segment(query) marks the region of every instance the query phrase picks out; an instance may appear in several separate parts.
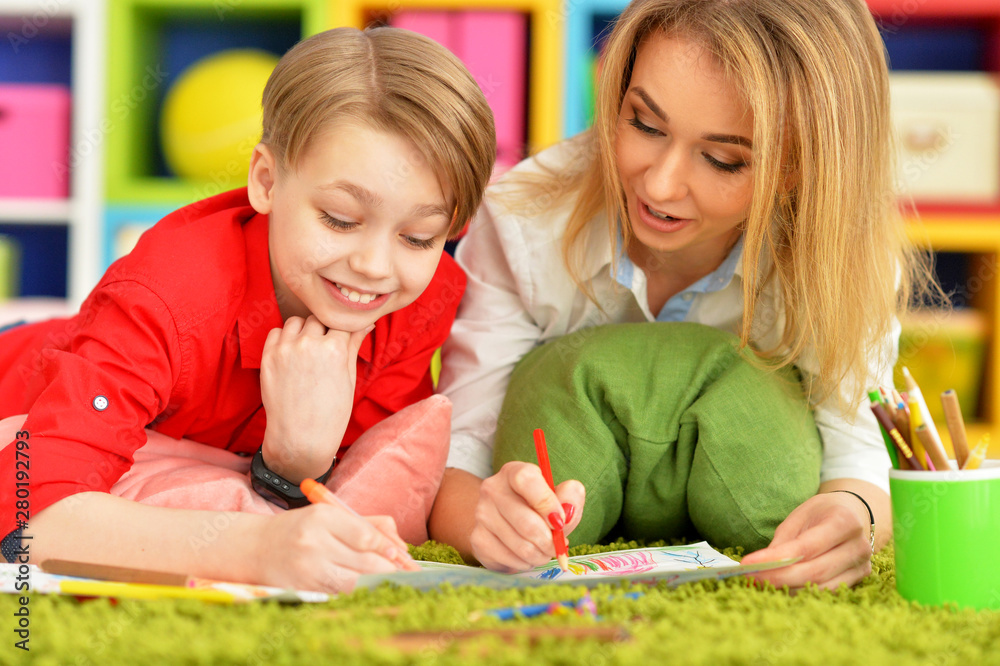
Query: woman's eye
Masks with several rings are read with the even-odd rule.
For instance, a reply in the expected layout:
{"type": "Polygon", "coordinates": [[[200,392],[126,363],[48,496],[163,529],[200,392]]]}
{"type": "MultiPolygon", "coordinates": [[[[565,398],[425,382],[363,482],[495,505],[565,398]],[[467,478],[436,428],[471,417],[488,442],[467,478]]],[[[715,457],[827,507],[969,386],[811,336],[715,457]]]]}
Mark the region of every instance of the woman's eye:
{"type": "Polygon", "coordinates": [[[436,243],[436,238],[423,239],[408,235],[403,237],[405,242],[417,249],[430,249],[434,247],[436,243]]]}
{"type": "Polygon", "coordinates": [[[707,162],[717,170],[727,173],[735,173],[740,171],[747,166],[747,163],[742,161],[735,163],[730,163],[721,161],[706,153],[704,156],[707,162]]]}
{"type": "Polygon", "coordinates": [[[357,226],[357,223],[347,222],[333,217],[325,212],[321,212],[320,216],[322,221],[327,225],[335,229],[342,230],[348,230],[357,226]]]}
{"type": "Polygon", "coordinates": [[[643,123],[636,116],[628,120],[628,123],[639,131],[652,136],[657,136],[661,135],[660,131],[643,123]]]}

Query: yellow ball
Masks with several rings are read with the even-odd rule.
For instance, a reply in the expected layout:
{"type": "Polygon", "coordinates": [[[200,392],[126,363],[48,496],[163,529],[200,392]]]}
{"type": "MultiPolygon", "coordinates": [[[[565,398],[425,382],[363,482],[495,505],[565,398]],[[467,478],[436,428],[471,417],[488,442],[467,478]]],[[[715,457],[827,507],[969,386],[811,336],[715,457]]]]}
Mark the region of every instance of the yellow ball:
{"type": "Polygon", "coordinates": [[[161,118],[161,139],[166,162],[175,174],[185,179],[208,180],[238,186],[246,182],[252,149],[261,136],[261,97],[267,80],[278,61],[278,57],[268,52],[252,49],[234,49],[215,53],[196,62],[181,74],[166,95],[161,118]]]}

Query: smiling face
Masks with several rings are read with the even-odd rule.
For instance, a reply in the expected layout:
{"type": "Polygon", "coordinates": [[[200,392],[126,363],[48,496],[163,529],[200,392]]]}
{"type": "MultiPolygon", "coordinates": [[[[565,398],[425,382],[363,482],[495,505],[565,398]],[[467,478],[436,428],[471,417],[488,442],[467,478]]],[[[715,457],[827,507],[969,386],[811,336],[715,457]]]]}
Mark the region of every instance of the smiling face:
{"type": "Polygon", "coordinates": [[[327,328],[348,331],[362,330],[383,316],[413,303],[430,283],[441,256],[453,208],[449,193],[443,190],[438,178],[413,144],[406,139],[355,123],[340,123],[316,139],[293,168],[277,168],[273,154],[264,143],[257,146],[251,161],[250,197],[256,211],[270,216],[269,245],[272,277],[282,317],[315,315],[327,328]]]}
{"type": "Polygon", "coordinates": [[[648,36],[638,48],[631,79],[622,104],[617,124],[616,159],[626,198],[629,221],[634,237],[629,255],[641,265],[658,270],[683,267],[688,272],[707,274],[720,264],[740,234],[739,225],[746,217],[752,193],[752,117],[733,86],[726,80],[709,52],[697,43],[680,37],[655,34],[648,36]]]}

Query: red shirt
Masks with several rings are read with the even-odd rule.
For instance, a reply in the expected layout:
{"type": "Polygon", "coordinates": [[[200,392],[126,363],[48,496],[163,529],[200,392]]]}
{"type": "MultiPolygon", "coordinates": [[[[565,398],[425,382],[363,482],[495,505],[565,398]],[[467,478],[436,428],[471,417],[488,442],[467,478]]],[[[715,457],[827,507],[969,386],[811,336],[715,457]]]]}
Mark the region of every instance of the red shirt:
{"type": "MultiPolygon", "coordinates": [[[[28,413],[23,429],[29,433],[30,513],[35,514],[65,496],[86,491],[107,491],[131,466],[134,452],[146,442],[145,428],[237,452],[253,453],[261,445],[266,425],[259,380],[263,344],[270,329],[282,326],[269,266],[267,216],[255,214],[244,188],[201,201],[170,214],[142,236],[133,252],[113,264],[73,318],[53,320],[19,327],[0,334],[0,417],[28,413]]],[[[429,286],[413,304],[379,319],[359,349],[355,402],[340,452],[369,427],[406,406],[432,394],[429,360],[448,334],[467,280],[460,267],[445,253],[429,286]]],[[[15,530],[15,446],[0,451],[0,536],[15,530]]]]}

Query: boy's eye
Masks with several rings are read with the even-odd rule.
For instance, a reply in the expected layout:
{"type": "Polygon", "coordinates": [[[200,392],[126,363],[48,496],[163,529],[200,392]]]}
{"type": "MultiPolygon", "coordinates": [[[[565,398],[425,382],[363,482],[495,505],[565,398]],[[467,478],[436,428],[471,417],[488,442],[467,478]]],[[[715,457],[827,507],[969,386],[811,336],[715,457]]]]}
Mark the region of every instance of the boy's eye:
{"type": "Polygon", "coordinates": [[[357,226],[357,223],[344,221],[333,217],[324,211],[321,211],[320,216],[321,219],[324,223],[332,228],[340,230],[350,230],[357,226]]]}
{"type": "Polygon", "coordinates": [[[430,249],[435,246],[437,239],[435,238],[423,239],[407,235],[403,237],[405,242],[415,248],[420,249],[430,249]]]}

